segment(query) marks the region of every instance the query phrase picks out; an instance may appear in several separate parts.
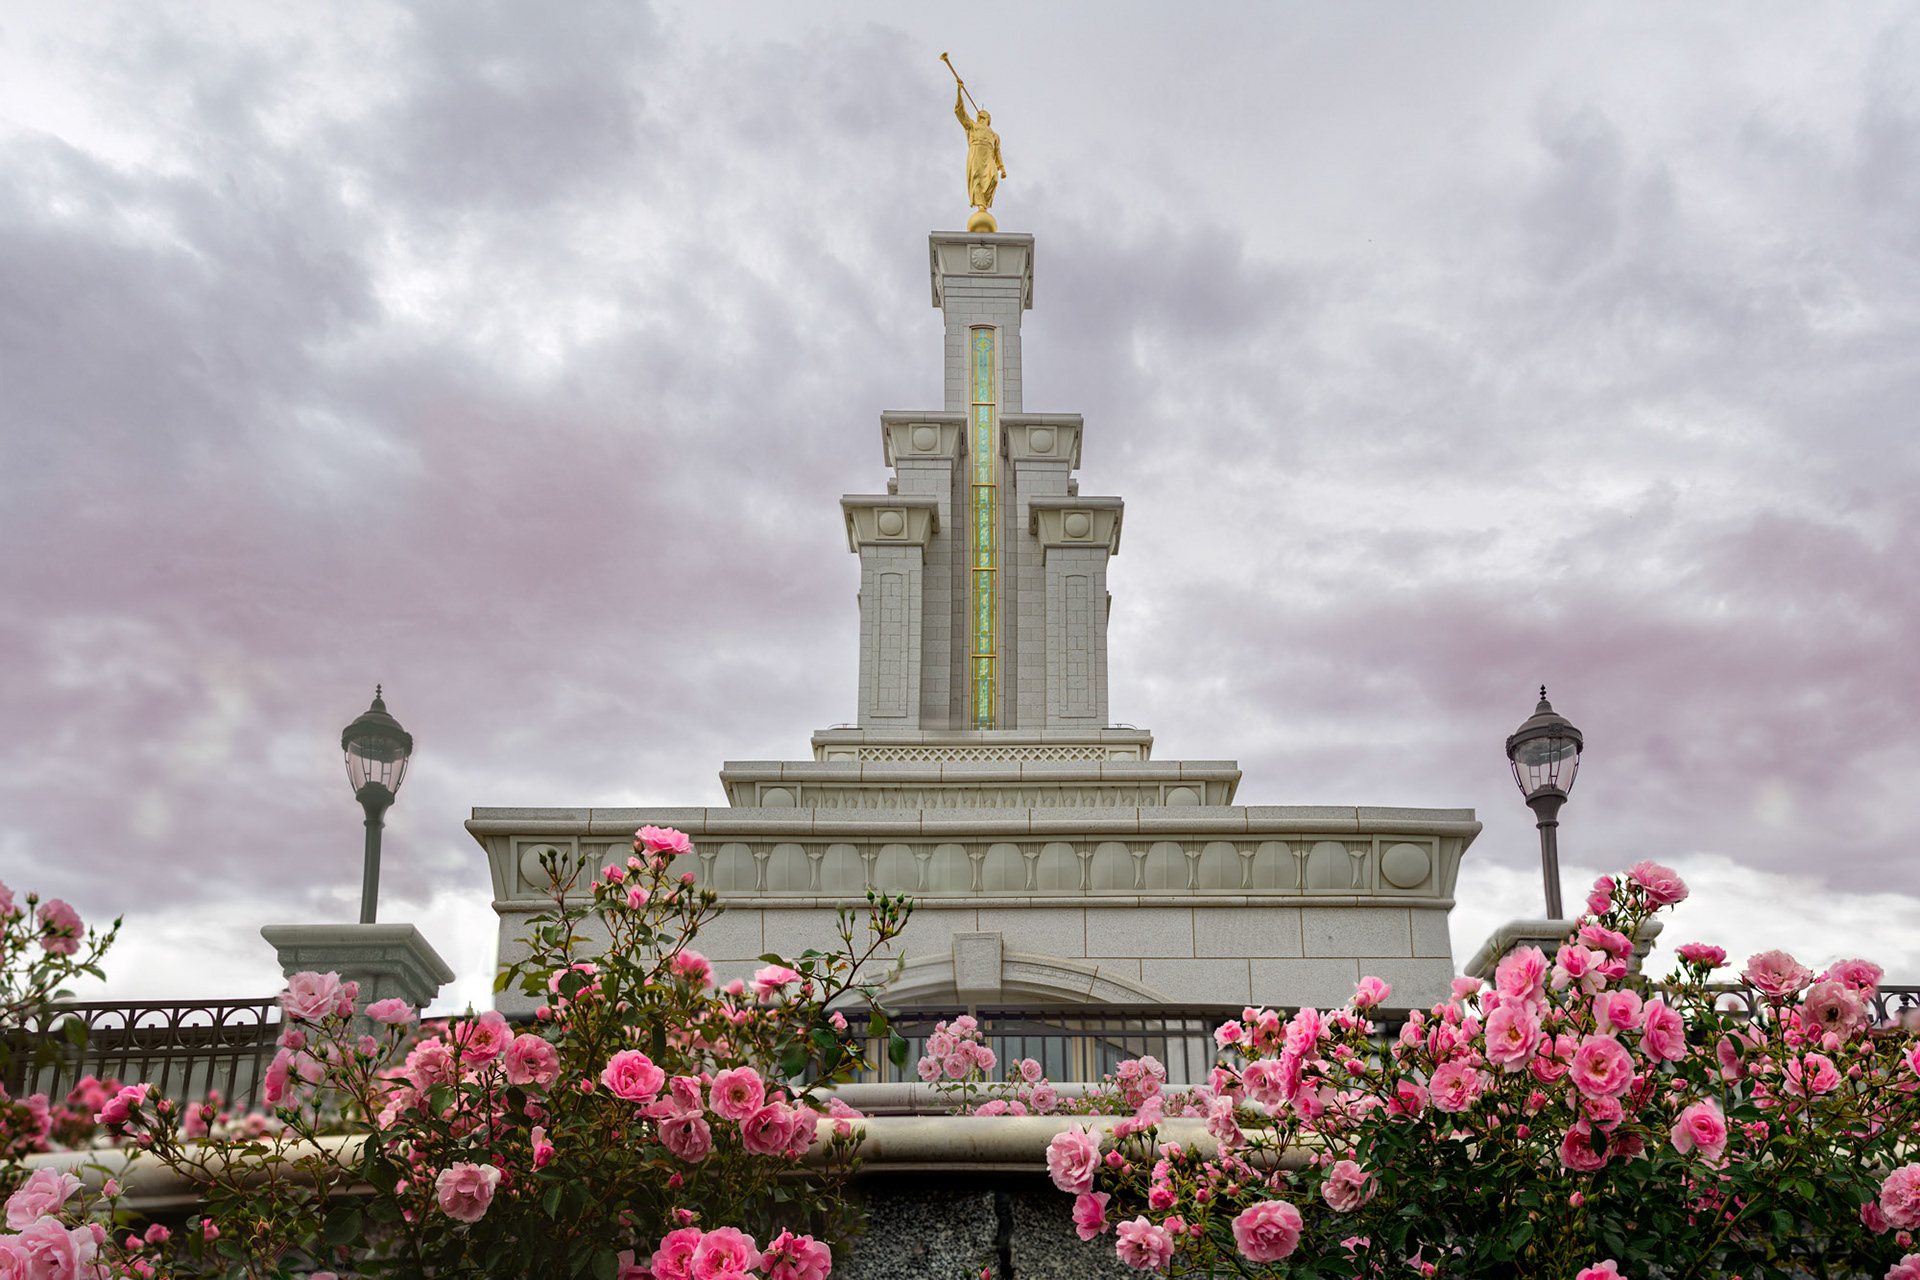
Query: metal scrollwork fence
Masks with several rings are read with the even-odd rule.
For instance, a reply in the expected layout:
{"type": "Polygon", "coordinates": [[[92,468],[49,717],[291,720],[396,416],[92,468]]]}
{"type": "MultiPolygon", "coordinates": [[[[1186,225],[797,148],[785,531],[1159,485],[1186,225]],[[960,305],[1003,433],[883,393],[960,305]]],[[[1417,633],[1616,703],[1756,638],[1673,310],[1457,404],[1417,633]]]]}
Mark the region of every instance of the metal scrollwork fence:
{"type": "Polygon", "coordinates": [[[258,1108],[263,1075],[274,1054],[281,1027],[277,1002],[269,999],[130,1003],[109,1001],[65,1002],[50,1006],[15,1032],[5,1086],[16,1097],[41,1092],[57,1103],[85,1076],[153,1085],[158,1093],[180,1101],[198,1101],[217,1090],[229,1109],[239,1112],[258,1108]],[[83,1038],[72,1033],[69,1024],[77,1021],[86,1032],[83,1038]]]}

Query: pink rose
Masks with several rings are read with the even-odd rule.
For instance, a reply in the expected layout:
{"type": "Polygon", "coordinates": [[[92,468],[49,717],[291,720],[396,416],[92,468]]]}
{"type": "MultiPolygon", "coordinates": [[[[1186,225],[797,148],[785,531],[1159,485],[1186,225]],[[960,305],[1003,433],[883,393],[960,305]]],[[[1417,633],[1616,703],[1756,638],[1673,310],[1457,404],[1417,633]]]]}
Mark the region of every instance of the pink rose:
{"type": "Polygon", "coordinates": [[[1047,1150],[1046,1161],[1049,1174],[1057,1189],[1070,1194],[1090,1192],[1099,1160],[1099,1141],[1090,1131],[1074,1126],[1052,1137],[1047,1150]]]}
{"type": "Polygon", "coordinates": [[[687,1226],[671,1232],[663,1238],[650,1260],[649,1268],[655,1280],[691,1280],[691,1258],[703,1234],[698,1227],[687,1226]]]}
{"type": "Polygon", "coordinates": [[[669,965],[675,977],[698,989],[704,989],[712,984],[712,967],[710,961],[697,951],[684,950],[675,954],[669,965]]]}
{"type": "Polygon", "coordinates": [[[801,975],[791,968],[781,965],[769,965],[756,970],[750,986],[757,997],[767,999],[780,994],[784,988],[801,981],[801,975]]]}
{"type": "Polygon", "coordinates": [[[661,828],[648,825],[636,831],[635,844],[648,852],[670,855],[678,855],[690,852],[694,846],[690,838],[684,833],[672,828],[661,828]]]}
{"type": "Polygon", "coordinates": [[[1611,877],[1603,875],[1596,880],[1586,901],[1589,913],[1596,916],[1604,915],[1613,908],[1613,895],[1617,887],[1616,883],[1611,877]]]}
{"type": "Polygon", "coordinates": [[[89,1227],[83,1226],[68,1229],[56,1217],[42,1217],[22,1230],[12,1243],[22,1263],[15,1272],[25,1280],[77,1280],[94,1274],[92,1263],[98,1252],[99,1240],[89,1227]]]}
{"type": "Polygon", "coordinates": [[[1322,1197],[1331,1209],[1341,1213],[1353,1212],[1372,1199],[1377,1189],[1375,1179],[1352,1160],[1344,1159],[1333,1163],[1321,1188],[1322,1197]]]}
{"type": "Polygon", "coordinates": [[[1481,979],[1473,977],[1455,977],[1450,983],[1450,1001],[1455,1002],[1467,1001],[1478,995],[1484,985],[1481,979]]]}
{"type": "Polygon", "coordinates": [[[530,1143],[533,1167],[537,1169],[546,1167],[553,1159],[556,1153],[555,1145],[549,1140],[546,1129],[542,1126],[533,1126],[530,1135],[530,1143]]]}
{"type": "Polygon", "coordinates": [[[136,1108],[142,1105],[152,1089],[151,1085],[143,1083],[122,1088],[104,1103],[101,1109],[94,1117],[94,1122],[111,1128],[127,1124],[136,1108]]]}
{"type": "Polygon", "coordinates": [[[1377,1007],[1383,1004],[1391,995],[1391,986],[1377,977],[1369,976],[1362,978],[1358,984],[1352,1003],[1355,1010],[1364,1010],[1377,1007]]]}
{"type": "Polygon", "coordinates": [[[288,986],[279,997],[279,1004],[290,1018],[310,1022],[319,1022],[335,1012],[342,995],[342,985],[338,974],[333,972],[324,974],[308,971],[294,974],[288,980],[288,986]]]}
{"type": "Polygon", "coordinates": [[[1545,955],[1538,947],[1529,946],[1516,949],[1503,958],[1495,968],[1494,991],[1504,1001],[1516,1001],[1538,1006],[1544,1003],[1548,967],[1545,955]]]}
{"type": "Polygon", "coordinates": [[[616,1096],[626,1101],[645,1104],[652,1101],[665,1083],[666,1075],[647,1055],[637,1050],[623,1050],[614,1054],[601,1074],[600,1081],[616,1096]]]}
{"type": "Polygon", "coordinates": [[[1621,1274],[1614,1260],[1609,1259],[1583,1269],[1576,1275],[1576,1280],[1621,1280],[1621,1274]]]}
{"type": "Polygon", "coordinates": [[[723,1118],[739,1122],[745,1121],[761,1108],[765,1099],[765,1086],[757,1072],[751,1066],[723,1070],[715,1075],[711,1085],[712,1109],[723,1118]]]}
{"type": "Polygon", "coordinates": [[[451,1049],[441,1040],[422,1040],[410,1051],[405,1061],[403,1071],[414,1088],[424,1093],[436,1085],[453,1083],[457,1079],[458,1073],[451,1049]]]}
{"type": "Polygon", "coordinates": [[[1909,1163],[1889,1174],[1882,1184],[1879,1205],[1888,1222],[1898,1229],[1920,1228],[1920,1164],[1909,1163]]]}
{"type": "Polygon", "coordinates": [[[753,1238],[732,1227],[721,1227],[703,1234],[693,1250],[689,1266],[691,1280],[716,1280],[752,1271],[760,1267],[762,1256],[753,1238]]]}
{"type": "Polygon", "coordinates": [[[1920,1280],[1920,1253],[1909,1253],[1904,1256],[1886,1272],[1884,1280],[1920,1280]]]}
{"type": "Polygon", "coordinates": [[[1531,1007],[1521,1002],[1502,1003],[1488,1015],[1484,1029],[1487,1059],[1510,1073],[1522,1070],[1532,1056],[1541,1034],[1540,1024],[1531,1007]]]}
{"type": "Polygon", "coordinates": [[[1263,1058],[1245,1064],[1241,1071],[1242,1083],[1250,1100],[1264,1107],[1271,1107],[1286,1102],[1297,1085],[1297,1072],[1290,1072],[1279,1059],[1263,1058]]]}
{"type": "Polygon", "coordinates": [[[557,1048],[538,1035],[523,1032],[515,1036],[506,1049],[504,1067],[509,1084],[523,1087],[530,1085],[544,1087],[552,1084],[558,1077],[560,1063],[557,1048]]]}
{"type": "Polygon", "coordinates": [[[1786,1063],[1782,1088],[1788,1094],[1804,1097],[1820,1096],[1831,1092],[1839,1086],[1841,1077],[1833,1062],[1823,1054],[1811,1053],[1801,1058],[1791,1058],[1786,1063]]]}
{"type": "Polygon", "coordinates": [[[661,1141],[676,1158],[691,1163],[697,1163],[705,1159],[712,1147],[712,1135],[709,1123],[702,1116],[681,1114],[659,1122],[659,1133],[661,1141]]]}
{"type": "Polygon", "coordinates": [[[1784,951],[1774,950],[1758,954],[1750,958],[1742,975],[1749,984],[1768,996],[1783,999],[1805,988],[1812,980],[1813,974],[1784,951]]]}
{"type": "Polygon", "coordinates": [[[1800,1018],[1818,1032],[1833,1032],[1844,1040],[1865,1029],[1869,1018],[1862,993],[1839,981],[1823,980],[1816,982],[1806,990],[1799,1012],[1800,1018]]]}
{"type": "Polygon", "coordinates": [[[1656,906],[1671,906],[1685,900],[1688,895],[1688,889],[1680,877],[1671,869],[1649,861],[1642,861],[1629,868],[1629,875],[1642,886],[1649,901],[1656,906]]]}
{"type": "Polygon", "coordinates": [[[1862,1224],[1870,1231],[1876,1234],[1884,1234],[1892,1229],[1892,1225],[1886,1218],[1877,1201],[1869,1200],[1860,1205],[1859,1216],[1862,1224]]]}
{"type": "Polygon", "coordinates": [[[5,1203],[6,1224],[10,1229],[18,1231],[41,1217],[57,1214],[65,1203],[82,1185],[81,1180],[72,1174],[42,1168],[34,1171],[5,1203]]]}
{"type": "Polygon", "coordinates": [[[1634,1029],[1638,1027],[1642,1016],[1642,999],[1636,992],[1624,989],[1596,994],[1594,998],[1593,1009],[1597,1030],[1603,1033],[1634,1029]]]}
{"type": "Polygon", "coordinates": [[[50,899],[40,906],[37,916],[41,926],[40,946],[48,953],[71,955],[77,952],[84,927],[81,918],[75,909],[61,899],[50,899]]]}
{"type": "Polygon", "coordinates": [[[486,1213],[502,1175],[500,1170],[493,1165],[458,1162],[443,1170],[435,1180],[436,1200],[441,1210],[449,1217],[461,1222],[472,1223],[479,1221],[486,1213]]]}
{"type": "Polygon", "coordinates": [[[1670,1141],[1676,1151],[1683,1155],[1695,1152],[1709,1165],[1716,1166],[1721,1164],[1728,1138],[1728,1128],[1719,1101],[1708,1099],[1685,1108],[1677,1118],[1670,1135],[1670,1141]]]}
{"type": "Polygon", "coordinates": [[[826,1244],[815,1240],[809,1235],[794,1236],[790,1231],[784,1231],[769,1244],[763,1256],[763,1266],[768,1280],[826,1280],[832,1271],[831,1250],[826,1244]]]}
{"type": "Polygon", "coordinates": [[[770,1156],[784,1153],[793,1139],[794,1113],[785,1105],[777,1101],[765,1104],[740,1124],[742,1144],[752,1154],[770,1156]]]}
{"type": "Polygon", "coordinates": [[[367,1017],[375,1022],[388,1025],[398,1025],[411,1022],[418,1016],[415,1008],[399,997],[393,997],[370,1004],[365,1011],[367,1017]]]}
{"type": "Polygon", "coordinates": [[[1465,1059],[1455,1059],[1443,1064],[1433,1072],[1428,1084],[1430,1101],[1436,1110],[1448,1113],[1459,1113],[1471,1108],[1490,1082],[1487,1075],[1465,1059]]]}
{"type": "Polygon", "coordinates": [[[488,1010],[476,1019],[455,1024],[450,1035],[459,1047],[461,1061],[468,1066],[481,1067],[491,1062],[509,1047],[515,1037],[503,1015],[494,1010],[488,1010]]]}
{"type": "Polygon", "coordinates": [[[1394,1096],[1388,1101],[1387,1108],[1389,1116],[1415,1118],[1423,1113],[1429,1100],[1428,1090],[1413,1081],[1403,1079],[1396,1082],[1394,1096]]]}
{"type": "Polygon", "coordinates": [[[1576,985],[1582,990],[1591,992],[1601,990],[1607,982],[1603,966],[1607,958],[1605,954],[1580,944],[1568,943],[1559,947],[1551,978],[1551,985],[1554,990],[1564,990],[1570,985],[1576,985]]]}
{"type": "Polygon", "coordinates": [[[1837,981],[1857,992],[1870,993],[1877,990],[1885,971],[1878,965],[1863,959],[1846,959],[1835,962],[1823,976],[1826,980],[1837,981]]]}
{"type": "Polygon", "coordinates": [[[1106,1231],[1108,1224],[1106,1212],[1111,1195],[1104,1192],[1081,1192],[1076,1198],[1072,1214],[1072,1219],[1080,1239],[1088,1242],[1106,1231]]]}
{"type": "Polygon", "coordinates": [[[0,883],[0,918],[13,916],[18,909],[16,905],[14,892],[4,883],[0,883]]]}
{"type": "Polygon", "coordinates": [[[1117,1225],[1116,1253],[1120,1260],[1129,1266],[1141,1270],[1164,1270],[1172,1258],[1173,1243],[1168,1231],[1142,1216],[1117,1225]]]}
{"type": "Polygon", "coordinates": [[[1722,966],[1726,963],[1727,954],[1723,948],[1709,944],[1697,943],[1688,943],[1675,948],[1677,955],[1689,964],[1702,965],[1710,969],[1722,966]]]}
{"type": "Polygon", "coordinates": [[[1684,1020],[1679,1012],[1666,1005],[1662,999],[1656,998],[1644,1006],[1640,1046],[1652,1060],[1678,1062],[1687,1057],[1686,1030],[1684,1020]]]}
{"type": "Polygon", "coordinates": [[[1609,1156],[1597,1154],[1592,1147],[1592,1130],[1588,1120],[1582,1119],[1569,1129],[1563,1137],[1559,1154],[1562,1165],[1567,1169],[1578,1172],[1592,1172],[1604,1168],[1609,1156]]]}
{"type": "Polygon", "coordinates": [[[1244,1210],[1232,1220],[1231,1227],[1239,1252],[1250,1261],[1258,1263],[1283,1260],[1291,1254],[1298,1245],[1303,1225],[1300,1212],[1287,1201],[1269,1200],[1257,1203],[1244,1210]]]}
{"type": "Polygon", "coordinates": [[[1574,1054],[1570,1072],[1571,1081],[1584,1094],[1590,1097],[1616,1097],[1625,1092],[1632,1082],[1633,1066],[1627,1050],[1613,1037],[1602,1035],[1588,1035],[1583,1038],[1574,1054]]]}
{"type": "Polygon", "coordinates": [[[1058,1102],[1058,1091],[1048,1084],[1040,1084],[1033,1089],[1028,1099],[1030,1107],[1037,1113],[1044,1114],[1052,1111],[1058,1102]]]}

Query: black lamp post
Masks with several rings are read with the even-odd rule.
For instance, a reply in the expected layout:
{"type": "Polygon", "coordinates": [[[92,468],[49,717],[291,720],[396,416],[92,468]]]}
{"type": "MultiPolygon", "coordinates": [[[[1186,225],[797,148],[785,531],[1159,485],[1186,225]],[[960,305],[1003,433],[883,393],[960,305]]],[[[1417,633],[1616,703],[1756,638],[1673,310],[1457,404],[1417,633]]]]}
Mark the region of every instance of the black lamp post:
{"type": "Polygon", "coordinates": [[[1505,742],[1516,782],[1537,817],[1548,918],[1564,919],[1557,854],[1557,816],[1573,785],[1583,745],[1581,731],[1551,708],[1544,685],[1534,714],[1505,742]]]}
{"type": "Polygon", "coordinates": [[[365,813],[365,850],[360,924],[375,923],[377,902],[382,827],[385,810],[393,803],[404,776],[414,740],[386,710],[379,685],[369,710],[361,715],[342,732],[342,743],[350,782],[365,813]]]}

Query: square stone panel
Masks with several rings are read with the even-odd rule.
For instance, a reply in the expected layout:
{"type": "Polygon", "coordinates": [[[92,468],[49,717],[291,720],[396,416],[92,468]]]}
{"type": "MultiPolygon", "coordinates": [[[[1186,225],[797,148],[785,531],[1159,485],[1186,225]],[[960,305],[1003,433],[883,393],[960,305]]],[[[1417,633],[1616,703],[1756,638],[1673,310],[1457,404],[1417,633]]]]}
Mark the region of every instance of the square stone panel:
{"type": "Polygon", "coordinates": [[[979,929],[1001,932],[1008,951],[1076,958],[1086,956],[1086,916],[1083,908],[983,909],[978,911],[979,929]]]}
{"type": "Polygon", "coordinates": [[[1443,910],[1431,910],[1413,909],[1411,915],[1413,954],[1418,957],[1452,958],[1448,913],[1443,910]]]}
{"type": "Polygon", "coordinates": [[[1324,1009],[1345,1004],[1354,993],[1362,968],[1360,962],[1350,959],[1256,959],[1251,961],[1253,997],[1252,1002],[1259,1005],[1290,1009],[1304,1005],[1324,1009]]]}
{"type": "Polygon", "coordinates": [[[1243,959],[1146,959],[1141,962],[1142,982],[1176,1003],[1198,1006],[1243,1005],[1250,997],[1249,962],[1243,959]]]}
{"type": "Polygon", "coordinates": [[[1196,954],[1203,957],[1298,957],[1302,955],[1301,910],[1293,907],[1196,906],[1194,910],[1194,930],[1196,954]]]}
{"type": "Polygon", "coordinates": [[[1086,942],[1088,956],[1191,958],[1195,955],[1193,908],[1184,907],[1087,907],[1086,912],[1086,942]]]}
{"type": "Polygon", "coordinates": [[[1413,955],[1409,909],[1394,907],[1302,907],[1301,911],[1304,950],[1306,955],[1328,957],[1359,956],[1407,957],[1413,955]]]}

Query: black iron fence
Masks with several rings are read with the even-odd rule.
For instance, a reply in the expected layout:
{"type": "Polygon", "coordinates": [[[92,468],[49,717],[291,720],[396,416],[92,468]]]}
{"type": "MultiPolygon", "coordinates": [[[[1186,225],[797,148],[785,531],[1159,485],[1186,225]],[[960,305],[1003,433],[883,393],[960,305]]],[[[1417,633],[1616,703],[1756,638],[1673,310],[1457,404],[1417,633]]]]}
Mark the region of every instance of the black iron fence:
{"type": "Polygon", "coordinates": [[[250,1000],[127,1003],[107,1001],[66,1002],[49,1007],[15,1035],[5,1086],[16,1097],[42,1092],[57,1104],[85,1077],[151,1084],[159,1094],[182,1101],[198,1101],[216,1090],[233,1111],[256,1109],[265,1069],[274,1056],[280,1030],[279,1011],[274,998],[250,1000]],[[84,1038],[73,1033],[68,1024],[76,1022],[85,1030],[84,1038]]]}

